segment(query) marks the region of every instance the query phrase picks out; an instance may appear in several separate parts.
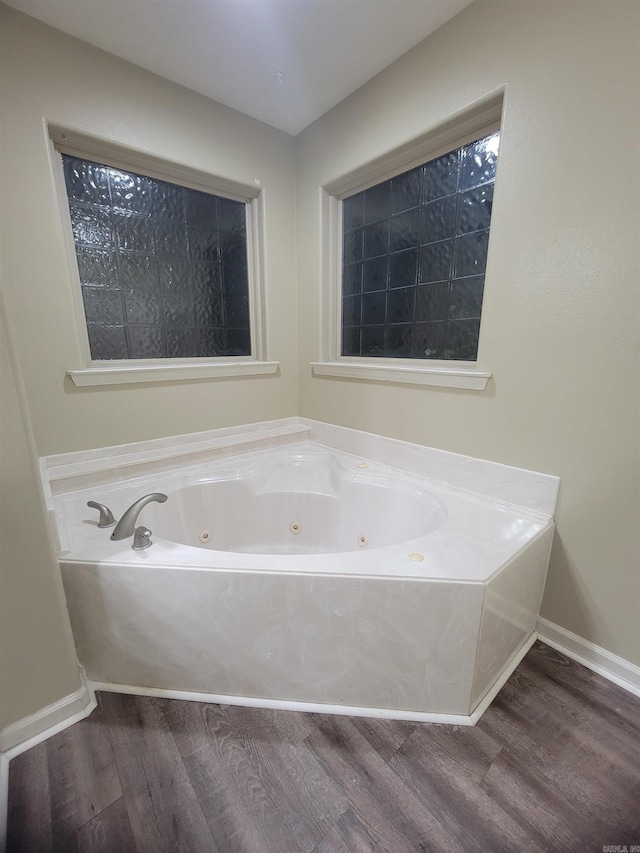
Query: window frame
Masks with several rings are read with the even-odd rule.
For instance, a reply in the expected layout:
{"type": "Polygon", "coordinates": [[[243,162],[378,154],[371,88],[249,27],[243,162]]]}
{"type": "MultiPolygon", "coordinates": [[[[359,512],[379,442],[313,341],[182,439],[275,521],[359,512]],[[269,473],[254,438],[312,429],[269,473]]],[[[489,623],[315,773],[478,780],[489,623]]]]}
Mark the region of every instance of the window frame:
{"type": "Polygon", "coordinates": [[[398,382],[423,385],[434,385],[473,390],[484,390],[493,373],[481,367],[482,339],[482,320],[480,326],[478,358],[475,362],[467,361],[394,357],[347,356],[341,355],[342,319],[342,200],[412,169],[491,133],[501,130],[505,90],[501,89],[476,105],[408,143],[320,187],[321,229],[321,262],[320,359],[310,364],[315,375],[331,377],[398,382]]]}
{"type": "Polygon", "coordinates": [[[264,281],[264,194],[258,181],[252,186],[226,179],[142,152],[50,124],[48,132],[55,189],[60,211],[78,341],[83,366],[66,371],[75,386],[107,385],[159,381],[199,379],[248,375],[272,374],[277,372],[280,363],[267,360],[264,281]],[[65,182],[62,153],[196,190],[210,193],[244,203],[247,211],[247,262],[251,350],[250,356],[217,356],[174,358],[95,360],[91,356],[88,331],[65,182]]]}

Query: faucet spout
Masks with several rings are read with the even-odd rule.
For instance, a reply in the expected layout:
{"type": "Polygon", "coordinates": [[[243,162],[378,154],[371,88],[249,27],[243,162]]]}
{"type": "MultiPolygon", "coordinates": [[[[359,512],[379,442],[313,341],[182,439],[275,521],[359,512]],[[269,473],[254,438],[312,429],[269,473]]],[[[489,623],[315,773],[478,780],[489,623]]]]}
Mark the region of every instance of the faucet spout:
{"type": "Polygon", "coordinates": [[[131,505],[124,513],[118,522],[111,535],[111,540],[120,540],[133,536],[138,516],[143,507],[152,502],[157,502],[164,503],[167,499],[167,495],[160,493],[152,493],[142,497],[131,505]]]}

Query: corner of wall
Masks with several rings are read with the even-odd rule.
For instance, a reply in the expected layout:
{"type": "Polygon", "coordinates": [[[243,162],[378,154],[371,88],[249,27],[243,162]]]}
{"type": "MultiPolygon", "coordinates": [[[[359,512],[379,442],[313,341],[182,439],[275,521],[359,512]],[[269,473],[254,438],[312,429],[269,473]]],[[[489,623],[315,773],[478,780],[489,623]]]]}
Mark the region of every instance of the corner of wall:
{"type": "Polygon", "coordinates": [[[0,449],[2,468],[0,525],[3,545],[3,558],[0,564],[0,684],[2,699],[0,710],[0,729],[4,730],[58,702],[64,697],[82,690],[81,680],[48,520],[37,470],[37,460],[19,370],[13,359],[10,333],[5,319],[3,293],[0,289],[0,377],[3,404],[0,410],[0,431],[3,437],[0,449]]]}

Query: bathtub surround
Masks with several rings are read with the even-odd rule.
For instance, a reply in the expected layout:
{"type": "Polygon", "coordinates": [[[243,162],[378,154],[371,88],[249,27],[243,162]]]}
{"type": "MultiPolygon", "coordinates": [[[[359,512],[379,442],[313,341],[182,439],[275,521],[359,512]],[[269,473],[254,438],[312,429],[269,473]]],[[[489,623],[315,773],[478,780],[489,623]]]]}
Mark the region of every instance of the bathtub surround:
{"type": "Polygon", "coordinates": [[[178,470],[205,462],[286,447],[305,441],[313,441],[355,456],[385,458],[386,464],[493,499],[500,500],[549,515],[554,515],[557,498],[557,478],[429,447],[417,446],[395,439],[305,418],[295,417],[206,431],[122,445],[41,457],[40,470],[48,509],[53,510],[52,497],[81,489],[94,488],[152,474],[178,470]]]}
{"type": "Polygon", "coordinates": [[[637,247],[638,209],[627,165],[638,160],[637,2],[517,3],[479,0],[295,139],[289,137],[0,6],[2,96],[0,100],[2,287],[12,339],[12,365],[2,361],[3,379],[17,368],[25,379],[20,419],[12,405],[2,407],[2,419],[16,418],[14,431],[3,429],[3,453],[17,472],[8,499],[19,512],[2,532],[2,728],[73,695],[80,685],[72,650],[65,641],[66,613],[53,581],[56,571],[27,458],[298,415],[531,469],[554,472],[563,478],[555,539],[542,609],[544,636],[563,642],[587,663],[612,667],[640,685],[638,501],[637,247]],[[64,373],[78,364],[73,302],[46,146],[45,120],[245,182],[262,181],[266,198],[267,330],[279,372],[268,377],[77,389],[64,373]],[[314,377],[308,363],[319,358],[318,187],[422,135],[445,117],[506,86],[500,166],[493,213],[479,354],[494,378],[481,393],[314,377]],[[33,430],[35,449],[25,449],[24,433],[33,430]]]}
{"type": "Polygon", "coordinates": [[[44,457],[41,468],[79,658],[94,688],[249,705],[473,725],[533,642],[553,533],[558,479],[304,419],[287,419],[137,445],[44,457]],[[142,553],[132,550],[130,538],[114,543],[87,508],[88,499],[107,504],[118,518],[141,494],[165,492],[169,500],[145,505],[139,521],[152,531],[153,545],[142,553]]]}

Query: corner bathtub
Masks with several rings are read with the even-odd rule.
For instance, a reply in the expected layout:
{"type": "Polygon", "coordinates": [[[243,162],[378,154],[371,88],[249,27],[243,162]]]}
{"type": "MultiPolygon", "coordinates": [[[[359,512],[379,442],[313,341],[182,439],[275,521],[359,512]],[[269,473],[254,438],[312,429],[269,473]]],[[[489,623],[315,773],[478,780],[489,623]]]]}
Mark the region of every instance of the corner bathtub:
{"type": "Polygon", "coordinates": [[[473,724],[533,642],[553,532],[553,516],[400,468],[295,434],[292,441],[265,447],[231,443],[221,458],[213,452],[196,462],[187,452],[180,465],[138,447],[133,477],[123,478],[122,457],[115,448],[96,466],[95,459],[46,465],[50,504],[60,542],[59,560],[79,660],[96,688],[262,706],[473,724]],[[144,506],[137,523],[152,529],[152,547],[133,551],[130,539],[112,543],[109,529],[98,529],[95,511],[86,508],[87,499],[108,504],[117,519],[134,500],[153,491],[165,492],[169,500],[144,506]]]}

